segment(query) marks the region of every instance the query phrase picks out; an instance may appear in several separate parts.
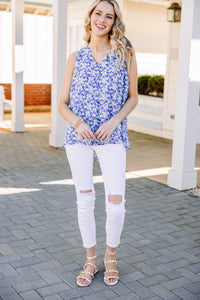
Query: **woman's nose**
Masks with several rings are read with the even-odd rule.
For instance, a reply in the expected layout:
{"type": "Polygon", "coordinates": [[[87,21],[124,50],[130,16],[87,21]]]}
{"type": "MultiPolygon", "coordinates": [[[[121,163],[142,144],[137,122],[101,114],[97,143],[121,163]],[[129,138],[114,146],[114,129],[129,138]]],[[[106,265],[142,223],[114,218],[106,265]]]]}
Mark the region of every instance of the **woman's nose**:
{"type": "Polygon", "coordinates": [[[99,20],[103,23],[104,21],[105,23],[105,16],[103,16],[101,15],[99,20]]]}

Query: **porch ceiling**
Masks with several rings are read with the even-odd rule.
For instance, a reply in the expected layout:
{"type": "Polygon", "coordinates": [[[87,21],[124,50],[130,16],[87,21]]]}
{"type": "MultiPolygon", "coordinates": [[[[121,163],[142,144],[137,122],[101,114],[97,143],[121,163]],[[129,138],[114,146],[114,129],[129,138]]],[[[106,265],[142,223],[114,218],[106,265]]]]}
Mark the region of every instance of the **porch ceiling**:
{"type": "MultiPolygon", "coordinates": [[[[51,16],[52,14],[52,0],[45,0],[39,1],[41,0],[36,0],[30,1],[32,0],[26,0],[28,1],[24,1],[24,13],[27,13],[39,15],[51,16]]],[[[7,12],[11,11],[11,0],[0,0],[0,10],[3,11],[7,11],[7,12]]]]}
{"type": "MultiPolygon", "coordinates": [[[[52,15],[52,6],[53,0],[28,0],[24,1],[24,12],[27,13],[39,15],[43,15],[50,16],[52,15]]],[[[155,4],[160,5],[169,6],[171,2],[179,2],[181,5],[181,0],[129,0],[131,1],[139,3],[155,4]]],[[[7,11],[7,12],[11,11],[11,0],[0,0],[0,10],[3,11],[7,11]]],[[[78,0],[68,0],[68,3],[75,3],[75,2],[79,3],[82,1],[78,0]]]]}

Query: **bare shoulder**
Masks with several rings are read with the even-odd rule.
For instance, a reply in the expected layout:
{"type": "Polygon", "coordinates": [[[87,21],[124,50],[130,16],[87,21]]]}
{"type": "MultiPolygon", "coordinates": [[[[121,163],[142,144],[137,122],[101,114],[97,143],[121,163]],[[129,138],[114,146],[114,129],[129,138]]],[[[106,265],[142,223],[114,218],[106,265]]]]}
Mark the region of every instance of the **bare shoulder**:
{"type": "Polygon", "coordinates": [[[76,58],[77,52],[79,51],[75,51],[70,54],[71,59],[75,60],[76,58]]]}
{"type": "Polygon", "coordinates": [[[125,56],[126,54],[126,60],[127,62],[131,60],[133,60],[131,59],[135,57],[135,52],[134,48],[128,48],[130,49],[126,49],[125,56]]]}
{"type": "Polygon", "coordinates": [[[68,63],[74,65],[76,60],[77,51],[75,51],[71,53],[68,58],[68,63]]]}
{"type": "Polygon", "coordinates": [[[126,59],[128,59],[133,55],[134,51],[134,49],[132,48],[128,48],[128,50],[127,48],[125,53],[126,55],[126,59]]]}
{"type": "Polygon", "coordinates": [[[134,48],[129,49],[131,48],[127,49],[125,54],[126,56],[126,60],[127,68],[128,72],[132,72],[131,71],[136,65],[136,57],[134,48]]]}

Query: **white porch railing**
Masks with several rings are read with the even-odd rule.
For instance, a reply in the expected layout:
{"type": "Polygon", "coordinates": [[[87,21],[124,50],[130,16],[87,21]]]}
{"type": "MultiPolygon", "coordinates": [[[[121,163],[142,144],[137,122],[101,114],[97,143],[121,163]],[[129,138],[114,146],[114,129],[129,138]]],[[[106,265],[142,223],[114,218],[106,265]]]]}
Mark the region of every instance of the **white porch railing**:
{"type": "Polygon", "coordinates": [[[11,110],[12,108],[12,101],[7,99],[5,99],[5,94],[4,87],[2,86],[0,86],[0,122],[3,122],[4,120],[4,111],[7,110],[11,110]]]}

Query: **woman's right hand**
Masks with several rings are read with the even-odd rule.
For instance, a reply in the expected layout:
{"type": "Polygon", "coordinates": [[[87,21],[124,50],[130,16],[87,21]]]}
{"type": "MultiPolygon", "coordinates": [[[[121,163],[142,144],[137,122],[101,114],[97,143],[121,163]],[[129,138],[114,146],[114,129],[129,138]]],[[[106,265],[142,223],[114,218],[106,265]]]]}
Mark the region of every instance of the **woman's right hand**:
{"type": "Polygon", "coordinates": [[[78,133],[81,139],[91,139],[96,140],[96,136],[94,134],[91,130],[89,126],[84,122],[82,122],[77,128],[76,130],[78,133]]]}

